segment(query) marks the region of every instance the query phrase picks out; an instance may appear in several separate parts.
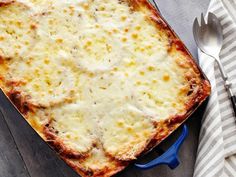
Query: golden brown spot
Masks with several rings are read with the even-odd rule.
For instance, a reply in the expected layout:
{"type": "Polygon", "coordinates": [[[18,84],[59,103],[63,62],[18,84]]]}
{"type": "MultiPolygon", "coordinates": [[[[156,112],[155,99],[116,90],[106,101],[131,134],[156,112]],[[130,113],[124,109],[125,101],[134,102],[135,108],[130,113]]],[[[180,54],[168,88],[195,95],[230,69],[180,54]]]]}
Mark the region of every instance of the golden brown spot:
{"type": "Polygon", "coordinates": [[[130,132],[134,131],[133,130],[133,128],[131,127],[127,127],[127,131],[130,132]]]}
{"type": "Polygon", "coordinates": [[[148,69],[150,71],[155,71],[155,67],[151,66],[149,66],[148,69]]]}
{"type": "Polygon", "coordinates": [[[39,88],[40,88],[38,84],[34,84],[33,86],[35,90],[39,90],[39,88]]]}
{"type": "Polygon", "coordinates": [[[88,3],[84,3],[83,6],[84,9],[87,10],[89,9],[89,4],[88,3]]]}
{"type": "Polygon", "coordinates": [[[50,62],[50,61],[47,57],[44,61],[45,64],[49,64],[50,62]]]}
{"type": "Polygon", "coordinates": [[[0,41],[3,41],[5,38],[2,36],[0,36],[0,41]]]}
{"type": "Polygon", "coordinates": [[[107,44],[106,47],[108,52],[111,52],[112,50],[112,46],[111,46],[107,44]]]}
{"type": "Polygon", "coordinates": [[[146,93],[149,98],[152,99],[153,97],[150,93],[146,93]]]}
{"type": "Polygon", "coordinates": [[[63,43],[63,39],[59,39],[61,38],[57,39],[56,38],[56,43],[63,43]]]}
{"type": "Polygon", "coordinates": [[[87,41],[86,44],[87,46],[91,46],[92,44],[92,42],[91,41],[87,41]]]}
{"type": "Polygon", "coordinates": [[[25,64],[30,65],[31,63],[31,61],[29,60],[25,62],[27,63],[25,64]]]}
{"type": "Polygon", "coordinates": [[[153,79],[152,82],[154,84],[158,83],[157,82],[157,80],[153,79]]]}
{"type": "Polygon", "coordinates": [[[29,45],[29,42],[27,41],[24,42],[25,45],[29,45]]]}
{"type": "Polygon", "coordinates": [[[117,121],[117,126],[122,127],[123,127],[124,123],[120,121],[118,123],[117,121]]]}
{"type": "Polygon", "coordinates": [[[136,26],[135,28],[136,30],[140,30],[141,28],[141,26],[136,26]]]}
{"type": "Polygon", "coordinates": [[[31,24],[30,27],[31,30],[34,30],[38,27],[34,24],[31,24]]]}
{"type": "Polygon", "coordinates": [[[137,80],[136,85],[141,85],[141,83],[142,82],[138,81],[137,80]]]}
{"type": "Polygon", "coordinates": [[[117,33],[119,31],[116,29],[111,30],[115,33],[117,33]]]}
{"type": "Polygon", "coordinates": [[[170,79],[169,73],[168,75],[167,73],[163,75],[163,80],[165,81],[169,81],[170,79]]]}
{"type": "Polygon", "coordinates": [[[22,26],[22,22],[18,21],[17,20],[16,24],[19,28],[20,27],[22,26]]]}
{"type": "Polygon", "coordinates": [[[144,71],[140,71],[139,74],[143,76],[145,73],[144,71]]]}
{"type": "Polygon", "coordinates": [[[129,66],[135,66],[136,64],[136,62],[135,61],[131,61],[126,65],[129,66]]]}
{"type": "Polygon", "coordinates": [[[132,33],[132,38],[135,39],[139,38],[138,37],[138,34],[134,33],[133,35],[132,33]]]}
{"type": "Polygon", "coordinates": [[[3,58],[0,56],[0,64],[3,64],[4,62],[3,58]]]}
{"type": "Polygon", "coordinates": [[[125,36],[123,39],[122,37],[122,42],[126,42],[127,40],[127,38],[125,36]]]}
{"type": "Polygon", "coordinates": [[[125,28],[124,31],[127,32],[130,30],[127,28],[125,28]]]}
{"type": "Polygon", "coordinates": [[[151,134],[147,131],[144,131],[143,134],[146,138],[147,137],[151,134]]]}
{"type": "Polygon", "coordinates": [[[181,87],[178,94],[181,95],[186,95],[190,90],[191,89],[187,86],[183,86],[182,89],[181,87]]]}
{"type": "Polygon", "coordinates": [[[35,70],[35,73],[39,73],[39,69],[37,67],[35,70]]]}
{"type": "Polygon", "coordinates": [[[67,133],[66,138],[70,139],[72,137],[70,136],[72,135],[68,134],[67,133]]]}
{"type": "Polygon", "coordinates": [[[43,127],[40,125],[41,124],[37,122],[36,119],[28,119],[28,120],[30,124],[36,131],[41,132],[42,132],[43,127]]]}
{"type": "Polygon", "coordinates": [[[127,16],[121,16],[121,20],[124,21],[127,19],[127,16]]]}
{"type": "Polygon", "coordinates": [[[172,106],[175,107],[178,105],[176,103],[172,103],[172,106]]]}
{"type": "Polygon", "coordinates": [[[48,91],[49,94],[52,94],[53,92],[52,88],[51,90],[50,88],[48,91]]]}
{"type": "Polygon", "coordinates": [[[189,68],[189,63],[187,62],[185,62],[187,61],[180,58],[178,58],[175,60],[178,65],[183,68],[189,68]]]}
{"type": "Polygon", "coordinates": [[[69,9],[73,11],[74,10],[74,6],[69,6],[69,9]]]}
{"type": "Polygon", "coordinates": [[[94,73],[89,73],[89,77],[94,77],[94,73]]]}
{"type": "Polygon", "coordinates": [[[52,20],[50,20],[48,21],[50,25],[52,25],[54,21],[52,20]]]}
{"type": "Polygon", "coordinates": [[[21,49],[22,47],[23,46],[17,45],[16,48],[21,49]]]}
{"type": "Polygon", "coordinates": [[[104,5],[103,7],[102,5],[99,9],[100,11],[104,11],[105,9],[104,5]]]}

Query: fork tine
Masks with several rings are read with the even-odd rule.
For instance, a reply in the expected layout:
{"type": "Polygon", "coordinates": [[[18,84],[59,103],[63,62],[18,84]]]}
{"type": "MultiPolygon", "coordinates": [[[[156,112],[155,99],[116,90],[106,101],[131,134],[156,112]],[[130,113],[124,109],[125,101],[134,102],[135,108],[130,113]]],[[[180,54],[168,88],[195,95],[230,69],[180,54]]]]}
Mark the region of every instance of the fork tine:
{"type": "Polygon", "coordinates": [[[213,18],[212,17],[212,13],[210,11],[207,16],[207,23],[210,24],[211,23],[213,18]]]}
{"type": "Polygon", "coordinates": [[[197,18],[195,18],[193,25],[193,35],[195,40],[198,46],[198,36],[197,38],[200,28],[200,26],[197,18]]]}
{"type": "Polygon", "coordinates": [[[193,24],[193,28],[195,32],[199,31],[200,26],[197,18],[196,17],[193,24]]]}
{"type": "Polygon", "coordinates": [[[205,25],[206,24],[204,18],[203,13],[201,13],[201,26],[205,25]]]}
{"type": "MultiPolygon", "coordinates": [[[[216,15],[210,12],[208,14],[208,24],[212,26],[217,29],[218,32],[222,34],[222,30],[223,30],[220,22],[216,15]]],[[[223,37],[222,35],[221,37],[223,37]]]]}
{"type": "Polygon", "coordinates": [[[208,14],[208,21],[211,23],[215,23],[219,26],[221,26],[219,19],[216,17],[216,15],[210,12],[208,14]]]}

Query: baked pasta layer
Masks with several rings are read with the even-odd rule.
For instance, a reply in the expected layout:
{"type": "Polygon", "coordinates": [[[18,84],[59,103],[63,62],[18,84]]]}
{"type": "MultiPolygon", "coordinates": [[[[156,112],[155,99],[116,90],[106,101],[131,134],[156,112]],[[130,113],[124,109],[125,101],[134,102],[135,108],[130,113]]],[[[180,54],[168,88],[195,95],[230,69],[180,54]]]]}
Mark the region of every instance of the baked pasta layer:
{"type": "Polygon", "coordinates": [[[154,9],[146,0],[0,0],[0,86],[29,123],[50,146],[54,148],[61,157],[83,177],[109,177],[122,170],[142,153],[155,146],[177,128],[210,93],[210,85],[203,75],[182,43],[154,9]]]}

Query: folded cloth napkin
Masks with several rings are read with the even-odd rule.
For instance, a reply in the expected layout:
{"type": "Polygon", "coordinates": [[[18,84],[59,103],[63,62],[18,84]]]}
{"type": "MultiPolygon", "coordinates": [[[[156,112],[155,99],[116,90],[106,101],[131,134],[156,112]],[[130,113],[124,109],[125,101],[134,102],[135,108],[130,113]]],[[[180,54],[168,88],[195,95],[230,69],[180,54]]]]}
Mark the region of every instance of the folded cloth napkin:
{"type": "MultiPolygon", "coordinates": [[[[211,82],[212,92],[205,112],[203,117],[199,140],[199,144],[198,149],[194,172],[194,177],[223,177],[225,176],[236,177],[236,121],[231,104],[224,86],[219,69],[215,60],[199,51],[199,63],[205,73],[211,82]]],[[[214,13],[220,20],[223,30],[223,38],[224,36],[223,47],[220,56],[221,61],[232,83],[233,91],[236,95],[236,0],[211,0],[208,11],[214,13]]]]}

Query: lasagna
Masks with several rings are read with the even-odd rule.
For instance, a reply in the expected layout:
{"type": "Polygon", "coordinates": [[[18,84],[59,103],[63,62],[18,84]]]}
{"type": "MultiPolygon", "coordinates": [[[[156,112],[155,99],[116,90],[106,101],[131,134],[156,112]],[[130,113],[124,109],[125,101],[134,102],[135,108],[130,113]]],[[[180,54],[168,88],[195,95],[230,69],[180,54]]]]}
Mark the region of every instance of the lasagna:
{"type": "Polygon", "coordinates": [[[0,87],[28,122],[49,145],[58,153],[61,158],[83,177],[110,177],[123,169],[140,155],[157,145],[179,126],[210,93],[210,85],[183,44],[158,13],[146,0],[0,0],[0,87]]]}

